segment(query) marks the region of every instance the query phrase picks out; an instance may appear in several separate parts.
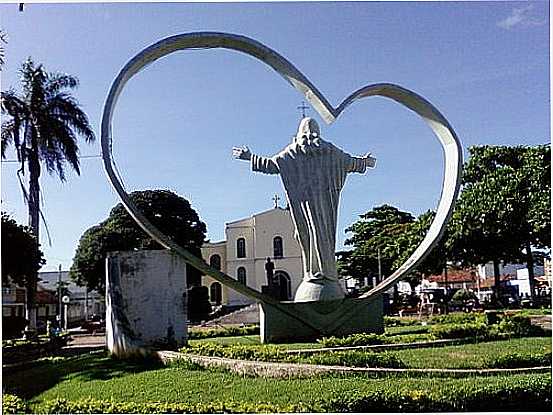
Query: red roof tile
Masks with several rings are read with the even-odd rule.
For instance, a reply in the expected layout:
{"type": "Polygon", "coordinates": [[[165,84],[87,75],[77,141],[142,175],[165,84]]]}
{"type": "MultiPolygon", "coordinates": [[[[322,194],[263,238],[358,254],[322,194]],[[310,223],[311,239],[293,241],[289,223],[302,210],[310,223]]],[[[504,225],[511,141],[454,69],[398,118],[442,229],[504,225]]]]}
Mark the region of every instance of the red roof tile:
{"type": "MultiPolygon", "coordinates": [[[[471,270],[457,270],[451,269],[453,270],[448,270],[447,279],[448,283],[465,282],[476,282],[478,277],[477,271],[471,270]]],[[[440,275],[432,275],[425,278],[431,282],[440,282],[445,283],[445,278],[444,273],[440,275]]]]}

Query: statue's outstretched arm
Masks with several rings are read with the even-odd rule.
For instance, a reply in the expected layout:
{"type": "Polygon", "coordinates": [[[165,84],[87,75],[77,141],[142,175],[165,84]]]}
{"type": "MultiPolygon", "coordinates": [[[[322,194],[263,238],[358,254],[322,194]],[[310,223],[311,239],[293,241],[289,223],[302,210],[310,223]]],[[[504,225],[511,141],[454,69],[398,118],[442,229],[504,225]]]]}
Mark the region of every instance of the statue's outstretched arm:
{"type": "Polygon", "coordinates": [[[252,153],[251,161],[252,171],[261,172],[267,174],[279,174],[279,169],[277,163],[271,158],[256,155],[252,153]]]}
{"type": "Polygon", "coordinates": [[[246,146],[241,148],[235,147],[233,149],[233,156],[238,159],[244,160],[251,161],[252,171],[256,171],[268,174],[278,174],[279,170],[277,165],[272,158],[269,158],[252,154],[248,147],[246,146]]]}
{"type": "Polygon", "coordinates": [[[347,164],[347,169],[348,173],[365,173],[367,168],[374,168],[376,165],[376,158],[372,157],[371,153],[367,153],[364,157],[360,157],[348,156],[349,158],[347,164]]]}

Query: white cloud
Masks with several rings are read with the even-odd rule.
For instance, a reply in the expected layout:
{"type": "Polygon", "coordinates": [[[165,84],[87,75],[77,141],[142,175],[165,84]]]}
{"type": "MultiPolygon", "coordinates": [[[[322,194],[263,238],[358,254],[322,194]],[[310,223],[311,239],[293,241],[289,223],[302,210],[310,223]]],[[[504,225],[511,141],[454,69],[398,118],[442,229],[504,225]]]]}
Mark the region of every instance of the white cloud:
{"type": "Polygon", "coordinates": [[[545,19],[540,19],[532,15],[531,11],[535,8],[533,4],[529,4],[525,6],[513,8],[510,15],[497,23],[497,27],[498,26],[505,29],[510,29],[516,26],[528,27],[529,26],[537,26],[545,24],[545,19]]]}

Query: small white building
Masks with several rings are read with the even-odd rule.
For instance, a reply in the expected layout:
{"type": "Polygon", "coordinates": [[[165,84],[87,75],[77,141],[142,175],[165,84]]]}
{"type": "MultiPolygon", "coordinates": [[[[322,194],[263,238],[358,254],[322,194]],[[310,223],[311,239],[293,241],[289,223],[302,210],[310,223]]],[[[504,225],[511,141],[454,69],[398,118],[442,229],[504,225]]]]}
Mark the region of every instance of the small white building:
{"type": "MultiPolygon", "coordinates": [[[[279,278],[280,288],[279,300],[291,300],[301,281],[303,269],[300,246],[294,237],[294,228],[289,209],[276,207],[247,218],[227,223],[225,231],[226,241],[204,243],[202,247],[202,256],[210,265],[235,278],[250,287],[260,291],[262,286],[267,284],[265,265],[268,257],[274,264],[274,275],[279,278]]],[[[208,276],[202,276],[202,285],[209,287],[210,299],[213,305],[224,305],[231,306],[252,304],[254,300],[244,296],[212,279],[208,276]]]]}
{"type": "Polygon", "coordinates": [[[69,293],[70,302],[67,307],[67,319],[68,323],[80,322],[93,315],[105,315],[105,301],[102,295],[95,291],[88,291],[86,287],[77,286],[73,281],[69,279],[69,271],[54,271],[52,272],[39,272],[38,275],[41,280],[39,284],[42,288],[56,293],[60,277],[63,284],[67,289],[69,293]]]}

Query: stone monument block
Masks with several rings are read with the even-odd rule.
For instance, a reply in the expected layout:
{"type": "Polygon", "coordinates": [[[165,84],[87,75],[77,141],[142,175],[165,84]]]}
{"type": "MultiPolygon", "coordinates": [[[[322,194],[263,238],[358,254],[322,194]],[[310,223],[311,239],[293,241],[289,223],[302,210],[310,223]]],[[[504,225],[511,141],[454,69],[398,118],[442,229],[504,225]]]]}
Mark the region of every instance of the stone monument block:
{"type": "Polygon", "coordinates": [[[304,323],[267,303],[260,303],[260,334],[262,343],[296,342],[303,341],[313,341],[324,336],[345,336],[356,333],[375,333],[379,334],[384,332],[383,306],[382,295],[374,296],[376,297],[337,300],[322,302],[318,301],[306,302],[280,302],[282,307],[294,315],[302,315],[308,324],[304,323]]]}
{"type": "Polygon", "coordinates": [[[145,251],[117,252],[110,253],[107,259],[107,267],[106,300],[107,304],[106,319],[106,327],[107,345],[110,352],[120,358],[138,354],[146,355],[151,350],[157,348],[175,348],[186,344],[187,336],[186,266],[181,257],[166,250],[149,250],[145,251]]]}

